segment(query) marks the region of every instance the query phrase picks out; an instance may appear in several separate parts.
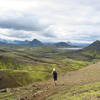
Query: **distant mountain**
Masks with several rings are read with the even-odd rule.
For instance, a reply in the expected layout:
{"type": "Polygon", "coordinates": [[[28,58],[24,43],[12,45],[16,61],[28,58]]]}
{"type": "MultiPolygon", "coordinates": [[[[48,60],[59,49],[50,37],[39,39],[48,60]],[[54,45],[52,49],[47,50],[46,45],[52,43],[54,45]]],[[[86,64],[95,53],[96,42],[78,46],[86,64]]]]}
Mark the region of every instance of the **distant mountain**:
{"type": "Polygon", "coordinates": [[[28,43],[29,45],[34,46],[43,46],[44,44],[40,41],[36,39],[34,39],[28,43]]]}
{"type": "Polygon", "coordinates": [[[2,44],[6,44],[4,42],[0,41],[0,45],[2,44]]]}
{"type": "Polygon", "coordinates": [[[13,44],[15,42],[13,40],[3,39],[0,38],[0,43],[5,44],[13,44]]]}
{"type": "Polygon", "coordinates": [[[69,43],[63,42],[60,42],[53,44],[57,47],[72,47],[69,43]]]}
{"type": "Polygon", "coordinates": [[[0,44],[6,44],[7,41],[3,39],[0,38],[0,44]]]}
{"type": "Polygon", "coordinates": [[[0,39],[0,44],[4,44],[15,45],[20,45],[24,46],[22,45],[27,46],[34,46],[32,47],[41,46],[50,46],[63,47],[76,47],[72,45],[71,44],[71,43],[62,42],[54,43],[42,43],[40,40],[36,39],[31,40],[33,41],[24,40],[26,41],[18,40],[13,40],[15,41],[11,40],[0,39]]]}
{"type": "Polygon", "coordinates": [[[31,40],[33,41],[24,40],[26,41],[22,40],[11,40],[1,39],[0,37],[0,44],[4,45],[2,44],[16,45],[29,46],[34,46],[32,47],[37,46],[44,46],[42,45],[48,46],[52,46],[60,48],[61,46],[61,48],[64,47],[84,47],[89,45],[90,44],[86,44],[82,43],[84,44],[80,43],[77,43],[65,42],[49,43],[42,43],[40,40],[36,39],[31,40]]]}
{"type": "Polygon", "coordinates": [[[70,44],[78,47],[86,47],[90,45],[92,43],[72,43],[70,44]]]}
{"type": "Polygon", "coordinates": [[[94,50],[96,51],[100,51],[100,41],[98,40],[94,42],[88,46],[83,49],[89,51],[94,51],[94,50]]]}
{"type": "Polygon", "coordinates": [[[12,41],[10,40],[0,39],[0,44],[5,45],[3,44],[16,45],[22,45],[26,46],[24,45],[29,46],[27,45],[32,46],[43,46],[44,44],[40,41],[36,39],[34,39],[31,41],[26,40],[24,41],[20,40],[16,40],[12,41]]]}
{"type": "Polygon", "coordinates": [[[37,46],[42,46],[44,44],[42,42],[36,39],[31,40],[33,41],[24,40],[26,41],[15,40],[13,43],[13,44],[22,45],[28,45],[26,46],[30,45],[28,46],[34,46],[32,47],[37,46]]]}
{"type": "Polygon", "coordinates": [[[29,43],[29,41],[27,40],[24,41],[16,40],[15,41],[14,40],[12,44],[23,45],[25,45],[29,43]]]}

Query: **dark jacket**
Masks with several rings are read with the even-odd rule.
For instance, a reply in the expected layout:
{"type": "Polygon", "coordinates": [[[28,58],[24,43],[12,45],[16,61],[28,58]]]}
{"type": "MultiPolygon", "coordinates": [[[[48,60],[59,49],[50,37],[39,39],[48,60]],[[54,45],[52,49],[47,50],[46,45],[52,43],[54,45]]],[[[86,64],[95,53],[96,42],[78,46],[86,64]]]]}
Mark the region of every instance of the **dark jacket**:
{"type": "Polygon", "coordinates": [[[53,71],[53,76],[55,82],[57,79],[57,72],[55,71],[53,71]]]}

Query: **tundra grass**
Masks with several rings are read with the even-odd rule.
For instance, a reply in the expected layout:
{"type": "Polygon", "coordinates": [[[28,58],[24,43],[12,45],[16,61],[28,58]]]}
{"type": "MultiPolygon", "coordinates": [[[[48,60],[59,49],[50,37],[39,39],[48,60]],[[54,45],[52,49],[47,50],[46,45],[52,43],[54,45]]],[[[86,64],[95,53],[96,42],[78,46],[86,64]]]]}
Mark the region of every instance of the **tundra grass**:
{"type": "Polygon", "coordinates": [[[48,98],[47,100],[100,100],[100,82],[96,82],[98,83],[94,83],[78,86],[76,86],[70,89],[65,89],[64,91],[57,94],[48,98]]]}

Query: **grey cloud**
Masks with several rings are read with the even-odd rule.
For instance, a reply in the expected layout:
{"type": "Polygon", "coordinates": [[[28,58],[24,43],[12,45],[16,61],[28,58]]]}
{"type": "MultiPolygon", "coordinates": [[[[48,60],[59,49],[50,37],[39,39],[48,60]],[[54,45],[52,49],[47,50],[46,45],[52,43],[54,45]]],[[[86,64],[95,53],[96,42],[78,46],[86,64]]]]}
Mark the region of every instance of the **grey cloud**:
{"type": "Polygon", "coordinates": [[[80,33],[79,37],[78,35],[75,35],[71,37],[75,39],[73,40],[86,41],[91,41],[100,40],[100,34],[98,33],[94,33],[96,32],[92,33],[86,33],[88,34],[80,33]]]}
{"type": "Polygon", "coordinates": [[[42,35],[46,36],[44,37],[56,38],[56,36],[54,34],[50,33],[46,33],[42,35]]]}
{"type": "MultiPolygon", "coordinates": [[[[40,5],[36,5],[36,7],[29,7],[31,6],[27,7],[31,9],[27,10],[25,9],[24,8],[22,12],[17,12],[21,14],[20,16],[17,16],[13,14],[13,17],[10,17],[9,11],[6,15],[2,15],[1,13],[0,20],[0,26],[2,29],[6,29],[13,30],[13,31],[11,34],[5,33],[4,35],[9,37],[24,38],[30,38],[33,36],[37,36],[37,38],[41,37],[42,38],[45,40],[49,38],[49,39],[54,40],[59,40],[59,38],[62,40],[67,39],[83,41],[93,41],[97,39],[99,39],[100,35],[99,36],[100,27],[99,29],[100,23],[100,18],[99,20],[100,12],[100,0],[43,0],[41,3],[41,0],[33,0],[32,4],[35,1],[39,1],[40,5]],[[54,26],[50,28],[49,27],[49,31],[48,28],[51,23],[54,26]],[[23,14],[24,12],[27,13],[32,13],[35,15],[27,14],[23,14]],[[28,33],[26,33],[30,31],[34,32],[32,34],[28,33]],[[66,37],[63,36],[62,33],[66,33],[66,37]],[[17,29],[17,32],[14,31],[16,31],[17,29]],[[25,30],[23,31],[20,30],[25,30]],[[69,32],[67,31],[70,30],[69,32]],[[43,23],[40,23],[41,22],[43,23]]],[[[26,1],[30,2],[28,0],[26,1]]],[[[16,10],[17,11],[17,7],[16,10]]]]}
{"type": "Polygon", "coordinates": [[[30,36],[27,32],[27,34],[23,32],[14,32],[13,30],[13,33],[0,33],[0,35],[6,36],[7,37],[20,38],[31,38],[31,34],[30,36]]]}
{"type": "Polygon", "coordinates": [[[52,28],[51,30],[49,29],[47,29],[42,33],[39,34],[45,37],[54,38],[56,38],[56,34],[53,30],[52,32],[52,28]]]}
{"type": "Polygon", "coordinates": [[[29,15],[23,15],[21,16],[17,16],[19,17],[13,16],[15,17],[6,16],[4,17],[0,16],[0,27],[3,28],[11,29],[18,30],[33,31],[42,31],[43,30],[48,26],[40,24],[38,20],[35,16],[29,15]]]}

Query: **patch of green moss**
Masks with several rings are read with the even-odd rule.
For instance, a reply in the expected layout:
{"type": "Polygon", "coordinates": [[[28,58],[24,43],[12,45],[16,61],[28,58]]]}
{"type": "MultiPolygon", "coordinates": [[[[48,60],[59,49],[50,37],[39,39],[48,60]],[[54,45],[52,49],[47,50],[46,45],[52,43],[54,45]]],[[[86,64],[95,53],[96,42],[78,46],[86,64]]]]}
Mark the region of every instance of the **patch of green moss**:
{"type": "Polygon", "coordinates": [[[91,100],[91,99],[95,100],[99,100],[100,94],[100,82],[96,82],[98,83],[94,83],[78,86],[77,86],[67,90],[67,89],[62,92],[59,93],[55,95],[48,98],[47,100],[91,100]]]}

